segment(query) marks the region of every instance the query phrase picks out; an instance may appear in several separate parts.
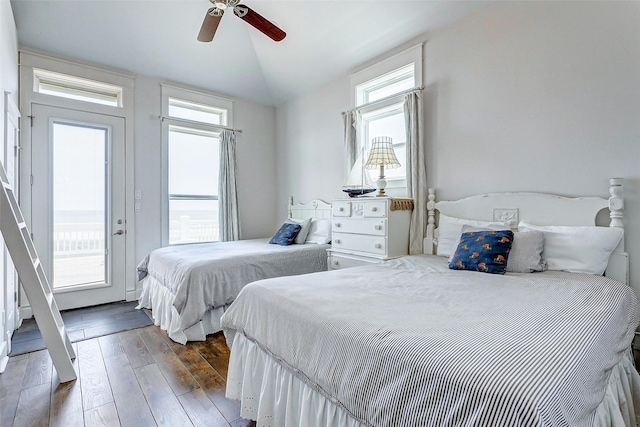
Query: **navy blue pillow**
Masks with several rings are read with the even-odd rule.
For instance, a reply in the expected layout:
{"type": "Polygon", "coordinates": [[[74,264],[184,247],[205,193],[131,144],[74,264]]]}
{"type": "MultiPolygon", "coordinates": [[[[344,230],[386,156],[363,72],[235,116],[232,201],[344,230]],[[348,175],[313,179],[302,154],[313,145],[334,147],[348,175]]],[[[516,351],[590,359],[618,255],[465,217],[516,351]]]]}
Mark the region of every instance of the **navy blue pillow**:
{"type": "Polygon", "coordinates": [[[301,229],[301,225],[297,224],[288,223],[284,223],[282,226],[269,242],[270,244],[287,245],[291,245],[294,241],[301,229]]]}
{"type": "Polygon", "coordinates": [[[508,256],[513,242],[513,232],[509,230],[493,231],[495,230],[487,230],[485,231],[470,231],[462,233],[459,244],[449,264],[449,269],[467,270],[498,274],[505,274],[508,256]]]}

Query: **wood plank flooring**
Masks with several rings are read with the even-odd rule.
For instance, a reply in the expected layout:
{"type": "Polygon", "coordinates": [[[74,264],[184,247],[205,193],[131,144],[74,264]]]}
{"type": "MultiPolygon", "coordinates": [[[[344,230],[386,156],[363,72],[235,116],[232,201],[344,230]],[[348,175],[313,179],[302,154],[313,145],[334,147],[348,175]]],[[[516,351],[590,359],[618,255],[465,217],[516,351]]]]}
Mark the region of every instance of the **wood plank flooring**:
{"type": "Polygon", "coordinates": [[[74,365],[79,379],[61,385],[46,350],[11,357],[4,373],[0,375],[0,426],[110,426],[146,427],[151,426],[190,426],[231,427],[256,426],[252,421],[241,419],[239,403],[225,398],[224,394],[229,356],[229,350],[221,333],[209,336],[206,342],[191,342],[184,346],[169,339],[165,332],[154,325],[73,343],[77,356],[74,365]]]}
{"type": "MultiPolygon", "coordinates": [[[[137,300],[129,302],[119,302],[84,308],[62,311],[61,315],[71,341],[75,342],[104,335],[152,324],[150,317],[142,310],[134,309],[138,304],[137,300]]],[[[24,320],[19,329],[14,332],[12,339],[12,350],[10,356],[31,352],[45,348],[44,341],[34,318],[24,320]]]]}

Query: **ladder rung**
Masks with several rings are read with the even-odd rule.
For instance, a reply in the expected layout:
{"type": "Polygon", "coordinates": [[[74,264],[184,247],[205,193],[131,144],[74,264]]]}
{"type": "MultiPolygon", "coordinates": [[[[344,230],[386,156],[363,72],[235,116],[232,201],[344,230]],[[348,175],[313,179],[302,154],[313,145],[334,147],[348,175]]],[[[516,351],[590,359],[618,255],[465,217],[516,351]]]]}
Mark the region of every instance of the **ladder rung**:
{"type": "Polygon", "coordinates": [[[36,268],[40,265],[40,261],[39,258],[36,258],[33,262],[34,268],[38,269],[36,268]]]}
{"type": "Polygon", "coordinates": [[[19,224],[18,222],[18,227],[21,229],[25,229],[27,226],[25,222],[20,222],[19,224]]]}

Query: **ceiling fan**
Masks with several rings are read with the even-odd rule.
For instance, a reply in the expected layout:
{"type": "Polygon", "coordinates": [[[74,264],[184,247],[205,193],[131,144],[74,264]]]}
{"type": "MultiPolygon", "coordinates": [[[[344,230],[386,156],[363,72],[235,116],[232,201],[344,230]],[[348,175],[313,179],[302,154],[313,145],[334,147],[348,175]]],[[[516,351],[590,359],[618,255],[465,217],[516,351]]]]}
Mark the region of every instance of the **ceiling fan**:
{"type": "Polygon", "coordinates": [[[275,41],[278,42],[285,38],[286,33],[275,25],[247,6],[238,4],[242,0],[208,0],[216,6],[209,9],[206,14],[201,28],[197,38],[198,41],[204,42],[208,42],[212,41],[221,19],[226,9],[231,8],[234,14],[260,31],[275,41]]]}

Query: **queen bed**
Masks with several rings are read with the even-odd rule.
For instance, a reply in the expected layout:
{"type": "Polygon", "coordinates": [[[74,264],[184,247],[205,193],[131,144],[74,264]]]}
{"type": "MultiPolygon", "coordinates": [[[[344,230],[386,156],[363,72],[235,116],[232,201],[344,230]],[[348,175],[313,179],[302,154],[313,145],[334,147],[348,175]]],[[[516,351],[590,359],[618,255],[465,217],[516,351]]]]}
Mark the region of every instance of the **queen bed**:
{"type": "Polygon", "coordinates": [[[206,339],[206,335],[220,331],[220,318],[245,284],[261,279],[323,271],[327,269],[326,254],[330,237],[329,218],[331,209],[330,205],[320,200],[313,200],[306,204],[295,204],[290,198],[288,209],[288,222],[304,223],[309,232],[303,238],[290,245],[270,244],[270,238],[222,242],[175,245],[154,250],[138,265],[138,277],[143,286],[138,308],[151,308],[154,323],[164,329],[174,341],[184,344],[188,341],[201,341],[206,339]]]}
{"type": "Polygon", "coordinates": [[[370,266],[261,281],[246,286],[221,320],[231,351],[227,382],[227,397],[241,401],[242,417],[257,420],[258,426],[420,426],[424,425],[543,426],[636,426],[640,415],[640,382],[628,350],[640,317],[640,306],[628,282],[628,261],[622,236],[622,205],[620,181],[612,181],[611,198],[568,198],[530,193],[494,194],[435,204],[435,193],[430,190],[429,215],[425,252],[432,255],[410,256],[370,266]],[[514,240],[503,263],[516,262],[500,274],[485,274],[485,268],[458,269],[465,237],[492,239],[496,231],[514,240]],[[611,227],[594,227],[597,213],[610,206],[611,227]],[[541,235],[543,243],[529,245],[529,239],[541,235]],[[574,251],[565,251],[567,243],[574,245],[574,251]]]}

